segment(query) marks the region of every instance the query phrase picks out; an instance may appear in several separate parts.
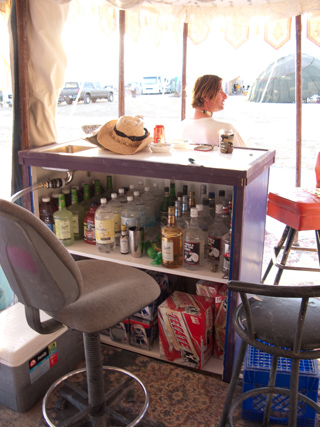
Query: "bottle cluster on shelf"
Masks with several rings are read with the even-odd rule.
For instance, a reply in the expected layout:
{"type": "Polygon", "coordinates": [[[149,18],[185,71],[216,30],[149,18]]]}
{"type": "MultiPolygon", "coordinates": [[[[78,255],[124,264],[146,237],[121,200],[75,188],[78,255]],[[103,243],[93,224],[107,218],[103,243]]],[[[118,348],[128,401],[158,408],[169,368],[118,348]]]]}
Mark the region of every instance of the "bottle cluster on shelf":
{"type": "Polygon", "coordinates": [[[80,187],[74,186],[70,189],[63,189],[61,193],[54,193],[49,197],[43,197],[39,205],[40,218],[57,236],[65,246],[71,246],[76,239],[95,246],[99,252],[110,253],[118,247],[121,254],[130,254],[128,231],[131,226],[144,231],[145,254],[161,263],[165,268],[177,268],[182,266],[195,271],[208,262],[212,271],[221,270],[228,278],[230,254],[231,236],[232,195],[225,196],[224,190],[220,191],[216,202],[214,192],[207,193],[207,185],[201,184],[199,194],[194,191],[188,191],[188,186],[183,184],[181,192],[176,192],[175,182],[161,189],[156,182],[151,186],[145,186],[141,180],[137,185],[131,184],[127,187],[113,189],[112,177],[108,175],[105,189],[97,178],[91,184],[85,183],[80,187]]]}

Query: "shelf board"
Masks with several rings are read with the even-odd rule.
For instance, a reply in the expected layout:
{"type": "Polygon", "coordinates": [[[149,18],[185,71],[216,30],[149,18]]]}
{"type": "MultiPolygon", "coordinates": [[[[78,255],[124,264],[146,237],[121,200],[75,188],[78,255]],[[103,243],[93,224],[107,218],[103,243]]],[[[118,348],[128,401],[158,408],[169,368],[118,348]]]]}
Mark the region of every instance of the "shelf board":
{"type": "Polygon", "coordinates": [[[113,252],[106,254],[99,252],[95,245],[88,244],[83,241],[75,241],[75,243],[68,247],[69,252],[74,255],[92,258],[135,267],[157,271],[164,273],[198,279],[207,280],[224,283],[228,281],[222,278],[223,274],[221,271],[214,273],[210,270],[209,264],[205,262],[205,264],[201,269],[197,270],[191,271],[183,267],[172,269],[166,268],[161,265],[151,265],[152,260],[145,254],[139,258],[134,258],[129,254],[125,255],[121,254],[117,246],[113,252]]]}
{"type": "MultiPolygon", "coordinates": [[[[123,343],[114,341],[107,335],[101,334],[100,337],[102,343],[133,352],[160,360],[164,360],[160,358],[159,342],[158,340],[155,342],[151,350],[143,349],[142,347],[138,347],[132,346],[128,344],[123,343]]],[[[211,357],[205,365],[200,371],[202,371],[216,374],[221,375],[223,374],[223,360],[218,359],[211,357]]],[[[182,364],[178,366],[183,366],[182,364]]]]}

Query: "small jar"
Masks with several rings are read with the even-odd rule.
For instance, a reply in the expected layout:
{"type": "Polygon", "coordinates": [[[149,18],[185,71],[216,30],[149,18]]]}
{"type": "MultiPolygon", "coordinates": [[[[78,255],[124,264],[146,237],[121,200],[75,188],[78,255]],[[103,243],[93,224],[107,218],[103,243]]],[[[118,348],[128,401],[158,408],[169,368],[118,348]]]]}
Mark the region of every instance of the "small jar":
{"type": "Polygon", "coordinates": [[[234,131],[232,130],[221,129],[219,132],[219,144],[220,152],[224,154],[231,154],[233,151],[234,131]]]}

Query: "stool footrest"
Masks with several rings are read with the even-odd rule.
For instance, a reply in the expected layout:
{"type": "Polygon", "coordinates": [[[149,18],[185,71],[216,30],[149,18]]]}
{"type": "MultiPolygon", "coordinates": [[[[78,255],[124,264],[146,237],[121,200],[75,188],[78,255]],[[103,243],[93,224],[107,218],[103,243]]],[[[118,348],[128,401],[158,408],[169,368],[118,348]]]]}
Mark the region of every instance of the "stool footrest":
{"type": "Polygon", "coordinates": [[[308,267],[304,267],[300,266],[298,267],[283,265],[280,263],[273,264],[281,270],[288,270],[303,271],[316,272],[320,272],[320,268],[308,267]]]}

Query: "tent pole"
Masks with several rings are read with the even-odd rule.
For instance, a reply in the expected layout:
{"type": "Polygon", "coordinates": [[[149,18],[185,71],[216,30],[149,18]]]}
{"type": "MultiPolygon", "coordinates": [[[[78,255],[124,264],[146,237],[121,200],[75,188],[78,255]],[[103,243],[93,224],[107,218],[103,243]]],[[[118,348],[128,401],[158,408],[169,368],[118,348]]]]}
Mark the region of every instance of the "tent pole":
{"type": "Polygon", "coordinates": [[[124,45],[125,23],[125,10],[120,10],[119,13],[119,76],[118,109],[118,117],[124,116],[125,112],[125,105],[124,74],[124,45]]]}
{"type": "Polygon", "coordinates": [[[299,187],[301,186],[301,147],[302,137],[301,139],[302,131],[302,73],[301,50],[301,14],[295,17],[296,23],[296,186],[299,187]]]}
{"type": "Polygon", "coordinates": [[[183,48],[182,69],[182,74],[181,95],[181,121],[185,119],[186,115],[186,69],[187,53],[187,49],[188,27],[188,23],[184,23],[183,32],[183,48]]]}

